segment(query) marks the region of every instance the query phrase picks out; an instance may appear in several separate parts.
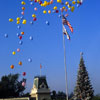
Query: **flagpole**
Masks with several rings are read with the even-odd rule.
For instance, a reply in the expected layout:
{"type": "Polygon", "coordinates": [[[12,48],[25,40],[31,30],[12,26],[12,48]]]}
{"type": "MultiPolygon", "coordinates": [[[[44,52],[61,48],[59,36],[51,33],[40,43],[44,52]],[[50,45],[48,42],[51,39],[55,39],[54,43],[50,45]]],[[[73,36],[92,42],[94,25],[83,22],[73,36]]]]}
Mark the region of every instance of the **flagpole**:
{"type": "Polygon", "coordinates": [[[41,76],[41,63],[40,65],[40,78],[41,76]]]}
{"type": "Polygon", "coordinates": [[[41,76],[41,67],[40,69],[40,78],[41,76]]]}
{"type": "MultiPolygon", "coordinates": [[[[63,42],[64,54],[64,59],[65,71],[65,76],[66,88],[66,100],[68,100],[68,90],[67,77],[67,73],[66,60],[66,54],[65,43],[64,32],[63,34],[63,42]]],[[[63,24],[62,25],[63,27],[63,24]]]]}

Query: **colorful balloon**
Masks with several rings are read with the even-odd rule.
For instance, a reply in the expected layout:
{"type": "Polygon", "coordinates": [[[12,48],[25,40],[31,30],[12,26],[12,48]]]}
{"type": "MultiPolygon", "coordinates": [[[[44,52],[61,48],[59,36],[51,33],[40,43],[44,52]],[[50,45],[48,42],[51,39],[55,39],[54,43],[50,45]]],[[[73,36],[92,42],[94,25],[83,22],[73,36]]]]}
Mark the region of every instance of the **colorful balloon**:
{"type": "Polygon", "coordinates": [[[14,20],[11,18],[10,17],[9,22],[12,22],[14,20]]]}
{"type": "Polygon", "coordinates": [[[49,15],[51,12],[51,10],[48,10],[49,15]]]}
{"type": "Polygon", "coordinates": [[[34,10],[37,11],[37,8],[35,6],[34,10]]]}
{"type": "Polygon", "coordinates": [[[32,2],[30,2],[30,5],[34,5],[34,3],[32,2]]]}
{"type": "Polygon", "coordinates": [[[60,10],[56,10],[56,13],[60,12],[58,11],[60,10]]]}
{"type": "Polygon", "coordinates": [[[4,38],[8,38],[8,34],[3,35],[6,37],[4,38]]]}
{"type": "Polygon", "coordinates": [[[20,52],[20,49],[18,47],[17,52],[20,52]]]}
{"type": "Polygon", "coordinates": [[[34,14],[32,14],[32,17],[36,17],[36,15],[34,14]]]}
{"type": "Polygon", "coordinates": [[[22,45],[23,43],[23,41],[19,41],[19,44],[22,45]]]}
{"type": "Polygon", "coordinates": [[[24,16],[19,17],[21,18],[22,21],[24,18],[24,16]]]}
{"type": "Polygon", "coordinates": [[[28,38],[31,40],[33,40],[33,37],[31,36],[28,38]]]}
{"type": "Polygon", "coordinates": [[[20,34],[19,33],[15,34],[19,37],[20,34]]]}
{"type": "Polygon", "coordinates": [[[53,6],[55,7],[52,9],[57,10],[57,6],[53,6]]]}
{"type": "Polygon", "coordinates": [[[41,6],[42,2],[42,1],[40,1],[39,3],[41,6]]]}
{"type": "Polygon", "coordinates": [[[73,5],[71,8],[72,13],[74,11],[75,7],[73,5]]]}
{"type": "Polygon", "coordinates": [[[20,3],[23,5],[27,4],[23,1],[20,3]]]}
{"type": "Polygon", "coordinates": [[[14,67],[14,65],[11,65],[10,68],[13,69],[14,67]]]}
{"type": "Polygon", "coordinates": [[[42,12],[45,14],[48,12],[45,10],[42,12]]]}
{"type": "Polygon", "coordinates": [[[26,74],[26,72],[21,73],[23,74],[24,77],[26,74]]]}
{"type": "Polygon", "coordinates": [[[57,0],[58,3],[61,3],[63,1],[61,0],[57,0]]]}
{"type": "Polygon", "coordinates": [[[20,21],[20,17],[17,17],[16,20],[19,21],[20,21]]]}
{"type": "Polygon", "coordinates": [[[22,82],[22,86],[25,87],[26,83],[24,82],[22,82]]]}
{"type": "Polygon", "coordinates": [[[22,7],[22,10],[25,10],[25,7],[22,7]]]}
{"type": "Polygon", "coordinates": [[[17,24],[20,24],[20,21],[17,21],[17,24]]]}
{"type": "Polygon", "coordinates": [[[24,11],[22,11],[21,14],[24,15],[24,11]]]}
{"type": "Polygon", "coordinates": [[[33,24],[33,21],[30,21],[30,24],[33,24]]]}
{"type": "Polygon", "coordinates": [[[21,66],[22,64],[22,62],[20,60],[18,64],[21,66]]]}
{"type": "Polygon", "coordinates": [[[14,51],[11,53],[14,55],[17,53],[14,51]]]}
{"type": "Polygon", "coordinates": [[[24,19],[22,23],[22,24],[26,24],[26,20],[24,19]]]}
{"type": "Polygon", "coordinates": [[[49,25],[49,21],[46,21],[46,24],[49,25]]]}
{"type": "Polygon", "coordinates": [[[24,32],[21,32],[21,35],[24,35],[24,32]]]}
{"type": "Polygon", "coordinates": [[[33,17],[33,21],[36,21],[37,20],[36,16],[34,19],[33,17]]]}
{"type": "Polygon", "coordinates": [[[30,58],[29,57],[28,62],[32,62],[32,59],[30,58]]]}
{"type": "Polygon", "coordinates": [[[20,27],[22,26],[17,26],[18,29],[22,28],[20,27]]]}
{"type": "Polygon", "coordinates": [[[22,38],[22,36],[19,36],[20,41],[22,38]]]}

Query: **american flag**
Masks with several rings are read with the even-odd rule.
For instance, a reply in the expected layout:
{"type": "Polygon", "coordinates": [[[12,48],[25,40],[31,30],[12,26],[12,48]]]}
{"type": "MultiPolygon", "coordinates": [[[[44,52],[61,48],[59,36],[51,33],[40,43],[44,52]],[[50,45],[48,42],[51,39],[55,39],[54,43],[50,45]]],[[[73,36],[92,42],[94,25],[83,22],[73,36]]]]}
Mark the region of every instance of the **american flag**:
{"type": "Polygon", "coordinates": [[[66,21],[68,20],[63,16],[65,15],[62,15],[62,21],[63,25],[68,25],[69,28],[71,32],[73,32],[73,28],[69,22],[70,21],[66,21]]]}
{"type": "Polygon", "coordinates": [[[70,37],[63,24],[63,32],[67,37],[68,40],[70,40],[70,37]]]}

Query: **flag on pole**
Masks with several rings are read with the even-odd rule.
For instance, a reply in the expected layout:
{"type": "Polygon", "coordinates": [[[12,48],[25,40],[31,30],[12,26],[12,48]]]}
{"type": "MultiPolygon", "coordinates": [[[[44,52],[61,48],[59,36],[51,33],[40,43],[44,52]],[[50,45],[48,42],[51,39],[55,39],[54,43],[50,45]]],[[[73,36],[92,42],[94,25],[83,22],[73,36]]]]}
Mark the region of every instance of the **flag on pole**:
{"type": "Polygon", "coordinates": [[[41,70],[42,66],[40,63],[40,68],[41,70]]]}
{"type": "Polygon", "coordinates": [[[70,37],[67,31],[66,30],[66,29],[63,24],[63,34],[65,34],[66,35],[68,40],[70,40],[70,37]]]}
{"type": "Polygon", "coordinates": [[[71,32],[73,32],[73,28],[69,22],[69,20],[68,22],[64,15],[62,15],[62,21],[63,25],[67,25],[69,28],[71,32]]]}

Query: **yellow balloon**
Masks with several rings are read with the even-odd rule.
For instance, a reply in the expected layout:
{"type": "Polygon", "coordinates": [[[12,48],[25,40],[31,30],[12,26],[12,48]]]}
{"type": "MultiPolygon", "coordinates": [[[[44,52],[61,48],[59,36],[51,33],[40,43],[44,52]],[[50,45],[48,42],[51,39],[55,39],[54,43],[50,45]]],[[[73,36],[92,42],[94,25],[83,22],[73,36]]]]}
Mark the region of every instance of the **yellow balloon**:
{"type": "Polygon", "coordinates": [[[37,2],[40,2],[40,0],[37,0],[37,2]]]}
{"type": "Polygon", "coordinates": [[[63,1],[61,0],[57,0],[58,3],[61,3],[63,1]]]}
{"type": "Polygon", "coordinates": [[[61,7],[64,9],[65,9],[65,7],[61,7]]]}
{"type": "Polygon", "coordinates": [[[32,14],[32,17],[36,17],[36,15],[34,14],[32,14]]]}
{"type": "Polygon", "coordinates": [[[9,22],[12,22],[14,20],[11,18],[10,17],[9,22]]]}
{"type": "Polygon", "coordinates": [[[20,21],[17,21],[17,24],[20,24],[20,21]]]}
{"type": "Polygon", "coordinates": [[[42,12],[45,14],[48,12],[45,10],[42,12]]]}
{"type": "Polygon", "coordinates": [[[55,7],[52,9],[57,10],[57,6],[53,6],[55,7]]]}
{"type": "Polygon", "coordinates": [[[48,10],[49,15],[51,12],[51,10],[48,10]]]}
{"type": "Polygon", "coordinates": [[[22,24],[26,24],[26,20],[24,19],[22,23],[22,24]]]}
{"type": "Polygon", "coordinates": [[[27,4],[23,1],[20,3],[23,5],[27,4]]]}
{"type": "Polygon", "coordinates": [[[80,2],[81,1],[77,0],[78,5],[80,2]]]}
{"type": "Polygon", "coordinates": [[[11,53],[14,55],[17,53],[14,51],[11,53]]]}
{"type": "Polygon", "coordinates": [[[18,16],[16,20],[19,21],[20,21],[20,18],[18,16]]]}
{"type": "Polygon", "coordinates": [[[43,4],[40,5],[43,6],[43,4]]]}
{"type": "Polygon", "coordinates": [[[71,8],[72,13],[74,11],[75,7],[73,5],[71,8]]]}
{"type": "Polygon", "coordinates": [[[72,0],[72,4],[75,4],[77,2],[73,1],[72,0]]]}
{"type": "Polygon", "coordinates": [[[70,2],[66,2],[65,5],[68,5],[69,3],[70,2]]]}

